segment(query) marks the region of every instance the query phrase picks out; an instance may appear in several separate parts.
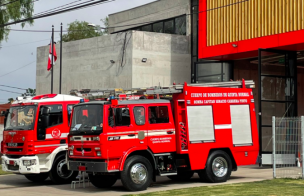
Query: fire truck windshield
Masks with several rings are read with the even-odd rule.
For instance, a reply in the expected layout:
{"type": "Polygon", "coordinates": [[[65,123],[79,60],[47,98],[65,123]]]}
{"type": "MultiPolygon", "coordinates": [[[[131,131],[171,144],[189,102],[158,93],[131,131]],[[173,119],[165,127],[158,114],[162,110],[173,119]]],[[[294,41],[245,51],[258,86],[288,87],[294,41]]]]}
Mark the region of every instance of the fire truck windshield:
{"type": "Polygon", "coordinates": [[[83,105],[75,106],[74,108],[72,122],[70,133],[78,132],[91,133],[99,133],[99,135],[102,131],[103,125],[103,105],[98,105],[86,104],[88,105],[83,105]]]}
{"type": "Polygon", "coordinates": [[[8,114],[6,123],[5,130],[32,130],[34,129],[36,110],[36,106],[19,106],[17,107],[11,107],[8,114]]]}

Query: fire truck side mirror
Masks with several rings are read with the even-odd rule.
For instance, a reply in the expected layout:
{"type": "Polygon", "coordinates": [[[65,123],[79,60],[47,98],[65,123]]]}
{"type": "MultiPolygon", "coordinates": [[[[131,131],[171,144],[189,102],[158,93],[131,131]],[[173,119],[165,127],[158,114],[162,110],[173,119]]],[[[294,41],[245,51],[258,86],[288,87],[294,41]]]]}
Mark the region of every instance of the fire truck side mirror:
{"type": "Polygon", "coordinates": [[[49,126],[49,119],[50,109],[47,107],[42,107],[41,110],[41,119],[42,123],[41,121],[43,127],[46,128],[49,126]]]}

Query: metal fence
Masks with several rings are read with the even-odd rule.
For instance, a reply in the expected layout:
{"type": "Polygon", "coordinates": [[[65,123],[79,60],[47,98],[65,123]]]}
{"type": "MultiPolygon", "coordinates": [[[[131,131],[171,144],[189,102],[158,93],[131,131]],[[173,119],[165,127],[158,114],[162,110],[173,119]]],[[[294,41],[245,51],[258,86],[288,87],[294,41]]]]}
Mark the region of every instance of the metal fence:
{"type": "Polygon", "coordinates": [[[303,143],[304,135],[304,117],[284,118],[272,117],[272,137],[273,143],[272,141],[273,147],[273,178],[304,178],[303,156],[304,148],[304,141],[303,143]]]}

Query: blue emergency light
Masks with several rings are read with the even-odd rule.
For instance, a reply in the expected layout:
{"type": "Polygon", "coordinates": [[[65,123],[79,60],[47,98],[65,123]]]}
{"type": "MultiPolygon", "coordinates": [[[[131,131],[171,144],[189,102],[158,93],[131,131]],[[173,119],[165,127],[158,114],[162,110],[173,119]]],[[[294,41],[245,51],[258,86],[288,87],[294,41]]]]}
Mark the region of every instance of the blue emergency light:
{"type": "Polygon", "coordinates": [[[80,103],[84,103],[86,101],[84,99],[80,99],[80,103]]]}

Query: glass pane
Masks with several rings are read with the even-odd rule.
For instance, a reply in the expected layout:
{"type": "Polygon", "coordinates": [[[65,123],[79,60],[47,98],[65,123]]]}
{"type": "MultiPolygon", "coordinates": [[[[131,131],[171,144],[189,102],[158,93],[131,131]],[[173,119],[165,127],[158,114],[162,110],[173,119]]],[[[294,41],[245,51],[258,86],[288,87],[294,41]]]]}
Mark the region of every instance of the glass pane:
{"type": "Polygon", "coordinates": [[[221,82],[221,80],[222,76],[220,75],[216,76],[204,77],[198,77],[197,79],[197,83],[201,83],[216,82],[221,82]]]}
{"type": "Polygon", "coordinates": [[[285,76],[285,55],[262,52],[262,56],[261,61],[262,65],[261,66],[261,74],[264,75],[272,75],[285,76]]]}
{"type": "Polygon", "coordinates": [[[261,88],[262,96],[262,100],[282,100],[280,101],[290,100],[290,101],[295,99],[294,94],[294,80],[289,78],[284,78],[270,77],[262,76],[261,78],[262,90],[261,88]]]}
{"type": "Polygon", "coordinates": [[[289,117],[294,115],[294,104],[292,103],[286,103],[268,102],[262,102],[262,125],[272,125],[272,116],[281,117],[289,117]]]}
{"type": "Polygon", "coordinates": [[[198,78],[200,76],[211,76],[219,74],[221,74],[222,70],[222,63],[204,63],[202,64],[198,64],[197,67],[198,71],[197,69],[197,74],[198,78]]]}
{"type": "Polygon", "coordinates": [[[153,32],[163,33],[163,22],[161,22],[153,24],[153,32]]]}
{"type": "Polygon", "coordinates": [[[171,21],[166,21],[164,24],[164,33],[173,34],[175,33],[174,26],[174,20],[169,20],[171,21]]]}
{"type": "Polygon", "coordinates": [[[223,82],[230,81],[232,78],[233,80],[231,72],[231,68],[230,63],[223,63],[223,82]]]}
{"type": "Polygon", "coordinates": [[[175,19],[175,34],[182,35],[186,35],[186,16],[181,16],[183,17],[179,17],[175,19]]]}
{"type": "Polygon", "coordinates": [[[145,123],[145,108],[143,107],[134,107],[134,115],[135,121],[137,125],[144,125],[145,123]]]}
{"type": "Polygon", "coordinates": [[[262,145],[261,147],[263,152],[272,152],[272,128],[270,127],[262,127],[262,145]]]}
{"type": "Polygon", "coordinates": [[[142,29],[140,30],[150,32],[152,31],[152,25],[147,25],[140,28],[142,29]]]}

